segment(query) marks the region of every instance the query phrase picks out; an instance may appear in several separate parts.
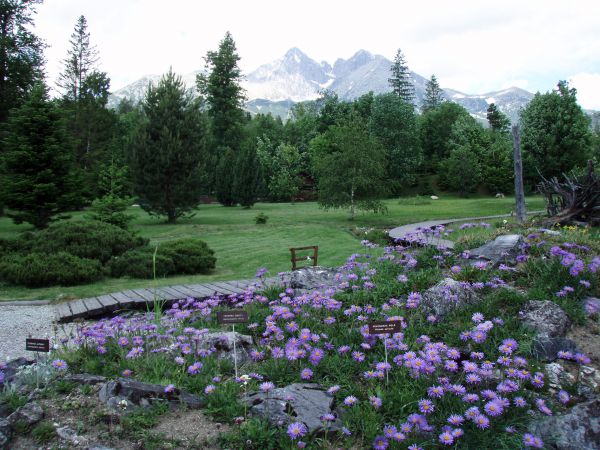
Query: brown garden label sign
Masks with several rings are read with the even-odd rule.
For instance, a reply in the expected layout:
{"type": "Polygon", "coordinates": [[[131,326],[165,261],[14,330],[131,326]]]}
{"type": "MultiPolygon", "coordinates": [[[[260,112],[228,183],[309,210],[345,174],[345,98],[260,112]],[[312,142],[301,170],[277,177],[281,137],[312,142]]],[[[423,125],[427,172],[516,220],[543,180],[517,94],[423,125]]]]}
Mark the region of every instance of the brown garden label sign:
{"type": "Polygon", "coordinates": [[[370,335],[387,334],[391,334],[401,332],[402,328],[401,325],[401,321],[396,320],[392,321],[380,321],[372,322],[368,324],[368,332],[370,335]]]}
{"type": "Polygon", "coordinates": [[[26,351],[41,352],[46,352],[46,353],[50,351],[50,346],[49,339],[26,338],[26,351]]]}
{"type": "Polygon", "coordinates": [[[240,323],[248,323],[248,316],[247,312],[243,311],[217,311],[217,323],[224,325],[230,325],[240,323]]]}

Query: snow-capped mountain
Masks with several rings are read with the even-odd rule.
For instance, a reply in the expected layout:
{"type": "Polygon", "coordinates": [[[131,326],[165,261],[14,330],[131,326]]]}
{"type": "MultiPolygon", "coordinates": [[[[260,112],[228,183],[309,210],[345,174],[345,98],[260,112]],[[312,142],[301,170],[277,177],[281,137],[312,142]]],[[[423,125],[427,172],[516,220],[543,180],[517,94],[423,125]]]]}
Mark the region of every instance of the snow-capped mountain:
{"type": "MultiPolygon", "coordinates": [[[[247,100],[246,109],[253,113],[264,113],[271,112],[285,118],[294,103],[318,98],[324,90],[334,91],[341,99],[352,100],[371,91],[378,94],[391,91],[389,84],[391,61],[380,55],[374,55],[364,50],[360,50],[347,60],[339,59],[334,62],[333,66],[326,62],[316,62],[297,48],[291,48],[283,57],[263,65],[246,75],[242,84],[246,92],[247,100]]],[[[515,122],[518,117],[518,112],[533,98],[533,94],[521,89],[511,88],[479,95],[470,95],[451,89],[444,89],[448,100],[461,104],[475,117],[485,120],[488,104],[494,103],[515,122]]],[[[157,83],[161,76],[155,75],[145,77],[113,93],[108,106],[116,106],[122,97],[137,101],[142,99],[149,83],[157,83]]],[[[419,74],[411,72],[412,79],[415,86],[416,101],[417,107],[422,103],[427,79],[419,74]]],[[[183,76],[183,80],[187,87],[195,91],[195,76],[202,71],[196,71],[183,76]]]]}

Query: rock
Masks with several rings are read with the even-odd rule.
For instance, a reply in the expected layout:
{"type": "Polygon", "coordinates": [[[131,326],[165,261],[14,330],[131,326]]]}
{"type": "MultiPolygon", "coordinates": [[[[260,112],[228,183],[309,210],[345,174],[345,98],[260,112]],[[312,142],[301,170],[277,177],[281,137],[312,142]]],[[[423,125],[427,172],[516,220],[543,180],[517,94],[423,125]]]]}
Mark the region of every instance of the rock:
{"type": "Polygon", "coordinates": [[[434,314],[440,319],[447,315],[454,310],[466,305],[472,305],[478,303],[481,299],[472,288],[463,286],[460,282],[450,278],[446,278],[434,286],[429,289],[423,294],[421,304],[425,314],[434,314]]]}
{"type": "Polygon", "coordinates": [[[529,431],[535,435],[540,436],[548,448],[556,448],[560,450],[600,450],[600,399],[596,399],[577,405],[570,409],[566,414],[543,418],[530,424],[529,431]],[[552,445],[556,447],[549,447],[552,445]]]}
{"type": "Polygon", "coordinates": [[[566,370],[562,363],[558,362],[553,362],[545,365],[545,372],[548,376],[547,381],[548,379],[549,388],[557,392],[562,389],[573,385],[576,383],[576,379],[570,372],[566,370]]]}
{"type": "Polygon", "coordinates": [[[520,246],[524,241],[523,236],[516,234],[499,236],[494,240],[487,243],[480,247],[470,250],[472,258],[479,258],[492,261],[494,266],[498,266],[502,263],[509,264],[516,264],[516,257],[520,252],[520,246]]]}
{"type": "Polygon", "coordinates": [[[519,317],[524,324],[534,329],[538,334],[553,337],[561,337],[565,335],[570,324],[570,320],[564,310],[554,302],[545,300],[540,301],[535,300],[527,302],[519,313],[519,317]]]}
{"type": "Polygon", "coordinates": [[[199,397],[190,393],[176,389],[171,393],[168,394],[164,392],[165,386],[140,382],[138,381],[120,378],[116,381],[110,381],[103,385],[99,392],[99,399],[115,412],[127,412],[136,407],[147,407],[153,404],[157,399],[166,400],[172,408],[176,408],[184,404],[189,408],[198,409],[204,405],[203,400],[199,397]]]}
{"type": "Polygon", "coordinates": [[[320,433],[326,431],[321,417],[326,414],[334,414],[337,418],[328,426],[328,431],[336,431],[341,429],[342,424],[337,415],[332,409],[333,399],[318,384],[302,383],[297,383],[281,388],[275,389],[267,394],[262,392],[252,392],[241,399],[250,406],[250,412],[254,415],[265,418],[275,425],[279,426],[291,422],[303,422],[307,427],[309,433],[320,433]]]}
{"type": "Polygon", "coordinates": [[[340,271],[336,269],[317,266],[313,267],[304,267],[291,272],[289,276],[290,287],[294,289],[306,289],[310,290],[314,289],[332,287],[336,286],[340,283],[335,279],[335,275],[340,271]]]}
{"type": "Polygon", "coordinates": [[[539,231],[550,236],[560,236],[561,233],[559,231],[547,229],[548,228],[540,228],[539,231]]]}
{"type": "Polygon", "coordinates": [[[557,353],[562,350],[565,351],[577,352],[576,343],[570,339],[559,337],[550,337],[546,335],[541,335],[534,338],[532,348],[532,353],[535,358],[548,362],[555,361],[557,358],[557,353]]]}
{"type": "Polygon", "coordinates": [[[32,402],[26,404],[18,409],[7,418],[8,422],[12,425],[20,421],[25,423],[29,426],[33,425],[41,421],[44,416],[44,412],[40,405],[36,402],[32,402]]]}
{"type": "Polygon", "coordinates": [[[8,448],[8,444],[12,437],[12,429],[11,425],[9,421],[5,419],[0,419],[0,449],[8,448]]]}
{"type": "Polygon", "coordinates": [[[80,436],[73,430],[67,426],[61,427],[55,427],[56,434],[60,437],[59,438],[75,446],[87,444],[87,438],[80,436]]]}
{"type": "Polygon", "coordinates": [[[0,368],[4,374],[4,382],[9,383],[13,382],[15,377],[19,371],[20,368],[34,364],[35,360],[23,357],[19,357],[6,363],[4,368],[0,368]]]}
{"type": "Polygon", "coordinates": [[[594,368],[590,366],[582,365],[579,369],[579,383],[577,387],[577,393],[584,398],[589,399],[597,398],[600,391],[600,372],[594,368]]]}
{"type": "Polygon", "coordinates": [[[234,341],[235,341],[237,360],[238,366],[250,360],[249,351],[253,344],[253,340],[251,336],[241,334],[237,332],[217,332],[215,333],[209,333],[204,336],[203,340],[199,342],[199,346],[206,349],[213,348],[216,350],[216,358],[228,360],[232,363],[234,362],[234,341]]]}
{"type": "Polygon", "coordinates": [[[84,374],[79,374],[67,375],[62,378],[66,381],[72,382],[83,385],[94,385],[105,382],[106,378],[102,376],[90,374],[82,373],[84,374]]]}

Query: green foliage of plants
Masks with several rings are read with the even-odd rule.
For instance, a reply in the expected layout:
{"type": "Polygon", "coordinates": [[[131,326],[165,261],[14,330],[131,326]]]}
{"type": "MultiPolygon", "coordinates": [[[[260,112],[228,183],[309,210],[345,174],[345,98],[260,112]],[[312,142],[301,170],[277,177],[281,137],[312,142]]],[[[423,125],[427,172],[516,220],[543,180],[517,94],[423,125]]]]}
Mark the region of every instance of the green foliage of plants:
{"type": "Polygon", "coordinates": [[[63,251],[51,254],[35,252],[25,255],[11,254],[0,259],[0,279],[11,284],[32,287],[52,286],[57,284],[67,286],[92,282],[101,278],[104,273],[102,265],[97,261],[78,257],[63,251]]]}
{"type": "Polygon", "coordinates": [[[263,225],[267,223],[268,219],[268,217],[264,212],[260,212],[260,213],[256,215],[255,220],[255,224],[259,225],[263,225]]]}
{"type": "Polygon", "coordinates": [[[36,425],[31,431],[31,435],[35,442],[39,444],[44,444],[49,442],[56,437],[56,434],[54,426],[52,423],[44,421],[36,425]]]}
{"type": "Polygon", "coordinates": [[[27,396],[19,394],[16,390],[6,386],[0,393],[0,404],[6,408],[8,413],[11,413],[15,411],[20,407],[25,405],[28,401],[27,396]]]}
{"type": "Polygon", "coordinates": [[[90,219],[114,225],[127,231],[129,222],[132,220],[133,216],[125,213],[125,212],[131,203],[131,199],[118,197],[112,194],[108,194],[100,198],[94,200],[90,206],[90,219]]]}
{"type": "Polygon", "coordinates": [[[168,241],[162,244],[159,248],[159,252],[161,251],[172,258],[174,265],[174,269],[172,274],[204,274],[208,273],[215,268],[216,260],[214,251],[209,247],[205,241],[199,239],[189,238],[187,239],[168,241]]]}
{"type": "Polygon", "coordinates": [[[155,267],[153,265],[154,248],[149,247],[145,247],[128,251],[120,256],[113,259],[109,262],[109,267],[111,276],[117,278],[125,276],[136,278],[152,279],[155,274],[158,277],[165,277],[175,272],[175,264],[171,255],[164,252],[160,252],[156,254],[155,267]]]}
{"type": "Polygon", "coordinates": [[[22,239],[31,250],[40,253],[52,253],[62,251],[81,258],[96,260],[105,265],[113,257],[118,256],[130,250],[143,246],[148,242],[114,225],[97,221],[61,221],[40,232],[26,235],[22,239]]]}

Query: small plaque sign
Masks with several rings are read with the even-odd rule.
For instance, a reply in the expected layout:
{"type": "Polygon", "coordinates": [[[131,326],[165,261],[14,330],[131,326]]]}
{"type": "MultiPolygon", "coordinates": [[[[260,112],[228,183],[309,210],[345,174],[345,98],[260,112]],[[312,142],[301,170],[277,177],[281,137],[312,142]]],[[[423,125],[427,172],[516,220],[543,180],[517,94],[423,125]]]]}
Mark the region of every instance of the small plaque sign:
{"type": "Polygon", "coordinates": [[[27,338],[26,341],[26,351],[41,352],[46,352],[46,353],[50,351],[50,344],[49,339],[45,339],[27,338]]]}
{"type": "Polygon", "coordinates": [[[248,321],[248,314],[244,311],[240,311],[233,310],[229,311],[217,311],[217,323],[226,325],[228,324],[245,323],[249,322],[248,321]]]}
{"type": "Polygon", "coordinates": [[[401,332],[402,328],[401,325],[401,321],[397,320],[392,321],[380,321],[372,322],[368,324],[368,331],[370,335],[387,334],[391,334],[401,332]]]}

